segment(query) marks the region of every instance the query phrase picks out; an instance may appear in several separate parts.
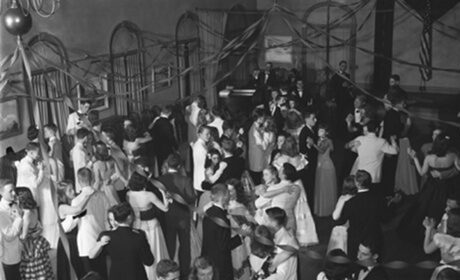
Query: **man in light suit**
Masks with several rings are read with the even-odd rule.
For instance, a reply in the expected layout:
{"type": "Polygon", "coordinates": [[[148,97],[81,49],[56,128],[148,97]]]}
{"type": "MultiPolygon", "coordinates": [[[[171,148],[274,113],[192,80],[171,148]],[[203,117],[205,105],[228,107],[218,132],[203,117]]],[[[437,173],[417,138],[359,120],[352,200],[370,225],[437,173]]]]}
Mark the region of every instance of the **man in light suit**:
{"type": "Polygon", "coordinates": [[[364,136],[359,136],[347,144],[346,147],[358,153],[358,163],[357,170],[365,170],[371,175],[373,186],[379,194],[383,195],[383,190],[378,186],[381,181],[382,164],[385,154],[397,155],[398,151],[398,147],[394,136],[391,137],[391,145],[386,140],[376,136],[376,132],[378,126],[375,121],[370,121],[363,126],[364,132],[364,136]]]}
{"type": "Polygon", "coordinates": [[[266,226],[274,233],[274,243],[278,246],[287,246],[284,250],[279,247],[276,248],[276,253],[273,259],[273,263],[277,261],[277,257],[284,259],[276,268],[276,272],[270,275],[266,280],[297,280],[297,268],[298,260],[297,253],[294,251],[299,249],[299,246],[295,238],[287,230],[285,226],[287,219],[286,213],[283,209],[276,207],[266,209],[267,221],[266,226]]]}
{"type": "Polygon", "coordinates": [[[89,135],[90,131],[85,128],[81,128],[77,130],[76,137],[76,141],[75,145],[70,152],[71,160],[73,164],[75,180],[75,189],[76,193],[80,192],[82,187],[77,178],[78,178],[77,173],[80,168],[87,167],[91,168],[91,159],[87,149],[85,146],[89,135]]]}
{"type": "Polygon", "coordinates": [[[16,197],[15,192],[15,187],[11,181],[7,180],[0,180],[0,193],[1,197],[0,202],[0,233],[2,236],[2,253],[1,260],[6,280],[15,280],[20,279],[20,273],[19,269],[21,258],[21,247],[19,237],[22,231],[22,223],[23,225],[22,215],[18,207],[14,202],[16,197]]]}
{"type": "Polygon", "coordinates": [[[208,149],[207,145],[210,140],[211,136],[211,129],[206,126],[200,126],[198,130],[198,138],[196,142],[192,144],[193,160],[193,185],[199,196],[203,193],[202,183],[205,179],[205,163],[207,156],[208,149]]]}

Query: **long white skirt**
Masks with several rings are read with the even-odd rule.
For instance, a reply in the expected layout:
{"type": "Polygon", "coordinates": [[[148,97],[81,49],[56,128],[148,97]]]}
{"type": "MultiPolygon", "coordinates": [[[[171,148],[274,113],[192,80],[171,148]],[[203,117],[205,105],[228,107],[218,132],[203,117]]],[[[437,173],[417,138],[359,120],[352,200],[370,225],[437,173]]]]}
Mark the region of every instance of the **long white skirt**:
{"type": "Polygon", "coordinates": [[[310,209],[307,201],[307,197],[303,185],[299,179],[295,184],[299,185],[301,190],[299,198],[296,205],[294,209],[294,214],[295,216],[297,229],[296,230],[296,236],[298,241],[301,246],[307,246],[317,244],[319,241],[316,230],[316,226],[310,209]]]}
{"type": "Polygon", "coordinates": [[[327,250],[327,253],[335,249],[340,249],[347,253],[347,241],[348,237],[347,228],[346,226],[335,226],[332,230],[327,250]]]}
{"type": "Polygon", "coordinates": [[[161,227],[157,219],[147,220],[149,221],[143,221],[136,219],[134,223],[134,228],[142,230],[146,233],[146,237],[148,242],[149,242],[151,251],[155,258],[155,263],[151,266],[145,266],[147,276],[149,280],[156,280],[156,274],[155,269],[158,262],[163,259],[169,259],[169,256],[164,237],[162,231],[161,227]]]}

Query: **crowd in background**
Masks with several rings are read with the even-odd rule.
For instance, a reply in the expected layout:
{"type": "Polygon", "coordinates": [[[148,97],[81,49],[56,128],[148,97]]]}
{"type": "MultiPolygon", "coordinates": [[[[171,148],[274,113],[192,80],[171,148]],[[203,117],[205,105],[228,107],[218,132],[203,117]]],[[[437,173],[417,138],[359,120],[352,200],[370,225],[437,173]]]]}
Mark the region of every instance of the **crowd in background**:
{"type": "Polygon", "coordinates": [[[54,124],[45,125],[42,132],[32,126],[28,132],[29,142],[22,156],[8,148],[7,164],[3,163],[0,186],[0,217],[2,273],[6,279],[213,279],[297,279],[299,268],[298,249],[319,243],[314,217],[332,217],[334,224],[327,250],[328,257],[317,279],[390,279],[379,261],[385,253],[382,223],[391,219],[405,196],[417,194],[396,230],[400,237],[423,248],[426,253],[441,252],[440,266],[434,271],[432,279],[459,279],[459,267],[451,264],[460,259],[460,190],[458,186],[460,163],[453,136],[442,128],[435,128],[431,141],[416,152],[411,145],[411,119],[404,112],[408,96],[399,86],[399,75],[391,75],[384,105],[356,92],[349,80],[346,61],[341,61],[337,73],[332,76],[324,93],[317,95],[305,87],[300,74],[292,70],[285,80],[278,77],[269,62],[264,70],[255,70],[248,85],[256,90],[252,98],[253,109],[250,118],[235,116],[222,103],[208,109],[204,96],[197,96],[181,106],[154,107],[140,114],[134,113],[118,122],[102,123],[88,101],[80,101],[78,110],[70,114],[66,131],[59,131],[54,124]],[[349,263],[333,261],[340,257],[350,259],[349,263]],[[40,132],[45,140],[40,145],[40,132]]]}

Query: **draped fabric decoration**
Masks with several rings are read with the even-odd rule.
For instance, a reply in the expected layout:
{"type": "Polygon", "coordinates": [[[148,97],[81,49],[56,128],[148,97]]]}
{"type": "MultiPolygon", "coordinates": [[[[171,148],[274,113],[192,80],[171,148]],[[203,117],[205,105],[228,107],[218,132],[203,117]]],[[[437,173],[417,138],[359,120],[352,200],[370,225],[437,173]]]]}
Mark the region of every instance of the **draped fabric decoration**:
{"type": "Polygon", "coordinates": [[[139,90],[145,88],[146,84],[146,74],[144,56],[144,42],[139,28],[133,23],[127,21],[123,21],[115,27],[112,33],[110,43],[110,59],[112,70],[111,83],[112,81],[112,90],[115,95],[116,114],[121,115],[127,115],[134,112],[142,112],[147,102],[147,95],[146,90],[139,90]]]}
{"type": "MultiPolygon", "coordinates": [[[[198,10],[197,12],[200,22],[205,26],[200,26],[200,43],[203,54],[201,57],[207,57],[212,54],[218,53],[221,49],[223,44],[223,36],[227,19],[227,13],[219,11],[214,11],[198,10]],[[208,29],[212,29],[211,33],[208,29]]],[[[219,69],[219,65],[218,61],[213,61],[206,65],[204,73],[206,90],[206,98],[209,106],[217,104],[217,94],[215,86],[209,87],[215,80],[219,69]]]]}
{"type": "Polygon", "coordinates": [[[418,69],[420,69],[421,77],[423,81],[429,81],[432,77],[432,24],[439,19],[452,8],[459,3],[459,0],[436,0],[438,1],[430,0],[404,0],[408,5],[419,13],[423,20],[423,28],[421,36],[421,43],[419,56],[422,66],[418,69]]]}
{"type": "MultiPolygon", "coordinates": [[[[52,35],[44,33],[40,33],[29,41],[28,45],[32,55],[31,63],[32,70],[31,91],[38,97],[57,99],[62,97],[70,92],[70,82],[68,77],[61,71],[54,66],[64,69],[68,69],[67,61],[68,59],[66,51],[64,47],[60,41],[52,35]]],[[[38,117],[43,124],[55,123],[61,132],[66,130],[66,123],[69,113],[69,107],[63,102],[51,102],[40,100],[38,103],[39,112],[35,112],[35,121],[38,117]]]]}

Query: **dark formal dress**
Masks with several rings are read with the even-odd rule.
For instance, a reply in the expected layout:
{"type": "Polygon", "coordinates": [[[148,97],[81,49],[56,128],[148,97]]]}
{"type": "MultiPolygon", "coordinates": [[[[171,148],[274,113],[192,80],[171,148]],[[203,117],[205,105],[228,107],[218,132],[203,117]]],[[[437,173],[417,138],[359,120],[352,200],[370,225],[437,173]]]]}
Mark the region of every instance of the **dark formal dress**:
{"type": "Polygon", "coordinates": [[[155,154],[157,155],[158,165],[160,168],[169,155],[174,152],[177,148],[177,144],[176,140],[174,136],[174,129],[168,118],[164,117],[159,117],[157,121],[154,124],[151,131],[152,137],[154,137],[154,144],[155,154]]]}
{"type": "Polygon", "coordinates": [[[217,223],[225,223],[230,226],[230,222],[227,216],[227,211],[217,206],[213,205],[206,212],[203,222],[203,233],[202,256],[207,256],[214,264],[218,271],[221,280],[233,280],[233,271],[231,251],[235,248],[242,244],[241,238],[238,235],[232,238],[230,228],[223,226],[217,223]]]}
{"type": "Polygon", "coordinates": [[[129,227],[119,227],[112,231],[105,231],[100,234],[98,241],[103,235],[110,237],[110,242],[105,246],[103,250],[111,259],[111,266],[109,274],[109,280],[129,280],[133,279],[142,280],[147,280],[147,277],[144,265],[149,266],[153,264],[154,258],[144,232],[140,230],[133,229],[129,227]]]}
{"type": "MultiPolygon", "coordinates": [[[[421,246],[424,238],[424,232],[423,221],[425,217],[429,217],[435,219],[435,221],[440,222],[443,214],[445,211],[447,196],[449,190],[454,182],[454,179],[445,179],[443,180],[431,177],[429,174],[428,177],[420,193],[418,198],[409,209],[402,219],[398,228],[398,232],[403,239],[410,242],[414,242],[421,246]]],[[[446,168],[434,168],[430,167],[430,171],[434,170],[443,171],[450,169],[452,167],[446,168]]]]}
{"type": "Polygon", "coordinates": [[[310,209],[314,209],[314,190],[316,169],[317,165],[317,161],[318,153],[314,146],[308,147],[307,142],[307,138],[312,138],[316,144],[318,140],[317,132],[313,129],[306,126],[300,131],[299,137],[299,149],[300,153],[307,155],[308,165],[306,170],[301,172],[300,176],[304,185],[310,209]]]}
{"type": "Polygon", "coordinates": [[[369,191],[365,191],[358,193],[348,201],[344,205],[341,216],[337,222],[338,225],[342,225],[349,221],[348,236],[348,254],[351,259],[356,259],[359,245],[362,240],[370,235],[381,234],[380,221],[381,220],[382,202],[375,194],[369,191]]]}
{"type": "MultiPolygon", "coordinates": [[[[394,191],[396,169],[397,165],[398,155],[385,155],[382,165],[382,186],[381,186],[384,190],[384,195],[387,196],[392,195],[394,191]]],[[[383,125],[383,130],[382,137],[390,143],[390,139],[393,135],[399,138],[404,128],[402,121],[401,113],[393,109],[386,110],[383,125]]]]}
{"type": "MultiPolygon", "coordinates": [[[[176,249],[176,240],[178,237],[179,243],[179,261],[181,272],[181,279],[185,279],[187,276],[191,261],[191,240],[190,235],[191,217],[190,208],[174,200],[169,206],[169,210],[165,215],[165,238],[170,258],[174,260],[176,249]]],[[[176,172],[163,175],[158,178],[159,181],[164,184],[168,191],[173,194],[176,194],[183,198],[188,205],[194,205],[196,197],[191,179],[176,172]]]]}

